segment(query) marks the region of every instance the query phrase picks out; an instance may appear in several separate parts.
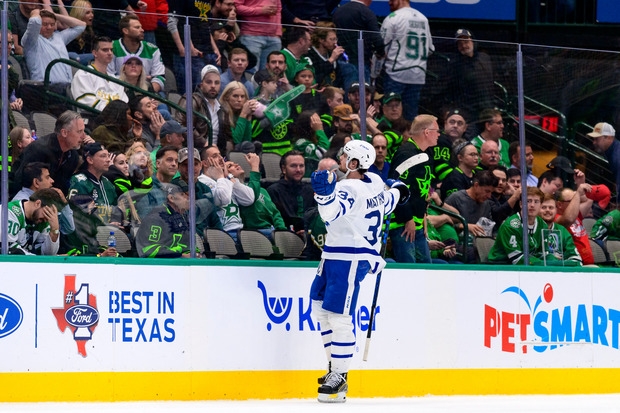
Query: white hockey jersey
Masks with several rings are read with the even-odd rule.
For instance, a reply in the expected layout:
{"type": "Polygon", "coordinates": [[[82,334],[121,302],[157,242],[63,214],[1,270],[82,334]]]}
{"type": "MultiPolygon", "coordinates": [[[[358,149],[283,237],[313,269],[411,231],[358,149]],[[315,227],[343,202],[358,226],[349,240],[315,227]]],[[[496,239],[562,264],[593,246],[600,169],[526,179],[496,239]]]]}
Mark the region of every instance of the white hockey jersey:
{"type": "Polygon", "coordinates": [[[373,173],[366,173],[364,179],[346,179],[337,183],[335,191],[336,196],[333,201],[325,205],[319,205],[318,208],[321,218],[325,221],[327,232],[322,258],[338,260],[366,260],[370,262],[373,274],[381,271],[385,265],[385,261],[380,255],[383,218],[394,210],[400,195],[397,189],[386,189],[384,181],[377,175],[373,173]]]}
{"type": "Polygon", "coordinates": [[[410,7],[404,7],[393,12],[386,17],[381,27],[381,35],[384,41],[386,54],[385,69],[390,78],[401,83],[412,84],[425,84],[427,59],[434,50],[428,19],[420,12],[410,7]]]}
{"type": "MultiPolygon", "coordinates": [[[[106,80],[83,70],[78,70],[73,78],[71,85],[71,93],[76,101],[101,111],[112,101],[119,99],[128,103],[128,99],[123,86],[106,80]]],[[[94,69],[92,65],[89,68],[94,69]]]]}

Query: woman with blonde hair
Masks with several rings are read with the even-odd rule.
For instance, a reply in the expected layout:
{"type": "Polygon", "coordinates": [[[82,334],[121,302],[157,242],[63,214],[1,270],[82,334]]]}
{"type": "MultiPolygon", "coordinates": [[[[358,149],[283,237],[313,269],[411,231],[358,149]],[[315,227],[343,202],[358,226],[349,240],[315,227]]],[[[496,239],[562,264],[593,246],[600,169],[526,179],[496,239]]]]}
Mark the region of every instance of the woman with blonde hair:
{"type": "MultiPolygon", "coordinates": [[[[128,56],[124,61],[121,67],[120,72],[119,79],[146,91],[154,92],[153,91],[151,83],[146,81],[147,75],[143,68],[143,63],[141,59],[135,56],[128,56]]],[[[132,89],[126,89],[125,91],[130,101],[137,93],[132,89]]]]}
{"type": "Polygon", "coordinates": [[[134,188],[138,188],[151,187],[152,185],[153,167],[152,161],[146,148],[143,144],[136,142],[125,153],[129,167],[129,174],[134,188]]]}
{"type": "Polygon", "coordinates": [[[244,85],[237,81],[232,81],[223,90],[220,97],[221,111],[219,112],[220,132],[218,139],[218,147],[223,155],[229,152],[237,145],[244,141],[251,141],[252,137],[251,123],[253,114],[258,106],[258,102],[254,99],[249,99],[248,92],[244,85]]]}
{"type": "Polygon", "coordinates": [[[83,33],[67,45],[67,50],[71,58],[85,65],[94,59],[92,52],[93,42],[96,36],[93,29],[92,25],[94,18],[94,12],[91,3],[87,0],[74,0],[71,5],[69,16],[76,18],[85,22],[86,24],[86,28],[83,33]]]}

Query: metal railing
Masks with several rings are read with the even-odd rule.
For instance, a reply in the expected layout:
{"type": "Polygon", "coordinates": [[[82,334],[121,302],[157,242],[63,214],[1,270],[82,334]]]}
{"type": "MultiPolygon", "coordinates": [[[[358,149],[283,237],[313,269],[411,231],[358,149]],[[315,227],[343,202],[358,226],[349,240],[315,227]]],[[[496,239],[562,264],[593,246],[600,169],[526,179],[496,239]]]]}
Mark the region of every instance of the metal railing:
{"type": "MultiPolygon", "coordinates": [[[[65,95],[57,93],[51,90],[49,77],[51,69],[55,64],[65,64],[87,72],[111,82],[115,83],[163,103],[172,108],[185,114],[186,109],[156,93],[150,92],[128,83],[120,80],[117,78],[100,72],[94,69],[69,59],[55,59],[50,62],[46,68],[44,76],[43,87],[44,106],[47,108],[49,104],[49,98],[53,97],[73,106],[99,115],[100,111],[96,109],[78,102],[65,95]]],[[[195,116],[207,122],[209,126],[208,139],[209,146],[212,144],[212,128],[210,119],[197,111],[192,111],[195,116]]]]}

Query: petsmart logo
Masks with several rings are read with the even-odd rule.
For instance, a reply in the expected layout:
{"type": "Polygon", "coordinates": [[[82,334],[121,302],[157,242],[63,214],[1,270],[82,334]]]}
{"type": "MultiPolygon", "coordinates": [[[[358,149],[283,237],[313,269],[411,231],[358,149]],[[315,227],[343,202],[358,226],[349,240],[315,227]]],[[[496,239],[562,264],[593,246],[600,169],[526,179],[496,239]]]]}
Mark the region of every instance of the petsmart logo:
{"type": "MultiPolygon", "coordinates": [[[[266,325],[267,331],[272,331],[276,325],[284,325],[285,331],[304,331],[304,325],[307,324],[309,331],[316,331],[321,329],[319,323],[315,323],[311,317],[311,300],[307,297],[278,297],[270,296],[264,283],[258,280],[257,287],[261,291],[264,310],[269,320],[266,325]],[[298,303],[296,312],[294,311],[295,303],[298,303]]],[[[370,310],[364,306],[360,306],[353,317],[354,331],[355,333],[358,329],[363,332],[368,331],[370,315],[370,310]]],[[[378,316],[380,312],[380,306],[376,306],[373,330],[376,331],[378,316]]]]}
{"type": "Polygon", "coordinates": [[[99,319],[96,296],[89,293],[89,283],[81,283],[79,290],[76,290],[76,275],[65,275],[65,283],[63,296],[64,306],[60,308],[51,308],[59,328],[63,334],[67,328],[71,330],[78,349],[78,353],[86,358],[86,342],[92,339],[93,332],[97,326],[99,319]]]}
{"type": "Polygon", "coordinates": [[[554,296],[553,286],[547,282],[543,289],[543,293],[538,296],[532,309],[531,301],[523,290],[516,286],[507,287],[501,294],[516,294],[523,302],[529,311],[528,313],[516,313],[499,310],[489,305],[485,305],[484,312],[484,345],[489,348],[499,348],[504,352],[513,353],[517,351],[515,342],[525,343],[521,348],[522,353],[527,353],[529,345],[534,344],[533,349],[537,352],[552,350],[567,344],[578,343],[588,343],[611,347],[615,349],[619,349],[620,310],[605,307],[598,305],[576,304],[553,308],[552,303],[554,296]]]}

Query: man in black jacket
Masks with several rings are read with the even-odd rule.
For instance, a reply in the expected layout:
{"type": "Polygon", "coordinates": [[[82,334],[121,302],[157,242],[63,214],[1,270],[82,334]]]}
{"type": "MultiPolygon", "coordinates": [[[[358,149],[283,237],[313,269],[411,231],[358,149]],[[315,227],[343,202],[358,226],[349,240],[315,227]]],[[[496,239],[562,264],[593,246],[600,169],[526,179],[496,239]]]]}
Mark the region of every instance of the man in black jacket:
{"type": "Polygon", "coordinates": [[[49,172],[57,188],[67,195],[70,179],[77,169],[79,162],[79,155],[77,150],[85,139],[85,132],[84,121],[79,113],[72,111],[66,111],[57,118],[54,133],[44,136],[27,146],[21,156],[20,168],[15,172],[15,182],[16,188],[22,188],[22,168],[32,162],[43,162],[50,166],[49,172]]]}
{"type": "Polygon", "coordinates": [[[300,151],[292,150],[283,155],[280,162],[282,174],[281,179],[268,187],[267,190],[271,198],[281,214],[287,227],[292,227],[299,236],[304,233],[303,217],[305,211],[317,205],[314,199],[314,191],[309,183],[302,182],[305,172],[305,163],[303,155],[300,151]]]}

